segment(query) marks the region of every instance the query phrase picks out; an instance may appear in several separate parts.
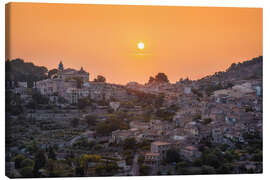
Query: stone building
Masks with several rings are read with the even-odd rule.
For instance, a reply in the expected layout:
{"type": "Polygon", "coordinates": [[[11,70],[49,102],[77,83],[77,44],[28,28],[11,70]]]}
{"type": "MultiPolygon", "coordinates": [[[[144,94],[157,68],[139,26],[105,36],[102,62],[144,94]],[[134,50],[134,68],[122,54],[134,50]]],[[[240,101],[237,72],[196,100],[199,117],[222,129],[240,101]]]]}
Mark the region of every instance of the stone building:
{"type": "Polygon", "coordinates": [[[83,70],[83,67],[78,71],[74,69],[70,68],[64,69],[64,66],[61,60],[58,66],[58,70],[57,77],[58,78],[65,80],[66,80],[78,77],[79,77],[80,79],[81,77],[84,82],[88,82],[89,80],[89,73],[83,70]]]}
{"type": "Polygon", "coordinates": [[[35,87],[42,95],[51,96],[61,96],[65,98],[69,103],[74,104],[72,103],[77,103],[79,98],[81,98],[85,97],[89,95],[89,91],[87,89],[78,87],[78,82],[77,78],[81,78],[83,82],[82,83],[90,82],[89,81],[89,73],[84,71],[82,67],[79,71],[70,68],[66,69],[65,70],[62,61],[60,61],[57,74],[50,79],[46,79],[44,80],[38,81],[35,83],[35,87]]]}
{"type": "Polygon", "coordinates": [[[166,153],[171,147],[171,143],[160,141],[154,141],[156,142],[152,142],[151,145],[151,152],[154,153],[158,153],[160,154],[160,158],[162,159],[166,158],[166,153]]]}
{"type": "Polygon", "coordinates": [[[76,88],[67,88],[65,93],[64,98],[71,104],[77,104],[79,99],[83,98],[88,97],[89,93],[89,91],[88,90],[83,88],[84,89],[76,88]]]}
{"type": "Polygon", "coordinates": [[[131,129],[127,130],[117,130],[112,132],[112,136],[110,141],[117,144],[123,142],[128,138],[136,138],[138,134],[139,133],[135,130],[131,129]]]}

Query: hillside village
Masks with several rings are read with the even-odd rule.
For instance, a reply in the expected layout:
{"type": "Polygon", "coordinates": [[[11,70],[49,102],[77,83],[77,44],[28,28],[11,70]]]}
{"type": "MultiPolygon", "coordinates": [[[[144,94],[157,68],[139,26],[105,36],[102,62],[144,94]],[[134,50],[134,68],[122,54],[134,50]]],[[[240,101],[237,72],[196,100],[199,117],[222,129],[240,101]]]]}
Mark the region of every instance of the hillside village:
{"type": "Polygon", "coordinates": [[[244,173],[262,173],[262,100],[263,96],[262,77],[262,56],[244,62],[231,65],[227,70],[210,75],[198,80],[182,79],[175,83],[170,83],[165,73],[159,73],[153,77],[145,84],[130,82],[126,85],[108,84],[105,77],[99,76],[90,82],[91,72],[86,72],[83,67],[79,70],[64,67],[62,60],[56,69],[49,71],[44,67],[39,67],[19,59],[6,61],[6,172],[9,177],[48,177],[71,176],[122,176],[190,174],[221,174],[244,173]],[[26,74],[33,71],[36,75],[26,74]],[[27,72],[20,71],[27,67],[27,72]]]}

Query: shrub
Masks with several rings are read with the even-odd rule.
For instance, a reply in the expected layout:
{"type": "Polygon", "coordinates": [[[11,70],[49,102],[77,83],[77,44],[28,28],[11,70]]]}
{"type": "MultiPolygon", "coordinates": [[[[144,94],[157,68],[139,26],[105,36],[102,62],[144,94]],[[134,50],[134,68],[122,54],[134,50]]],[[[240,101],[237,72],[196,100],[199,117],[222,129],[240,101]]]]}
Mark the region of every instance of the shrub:
{"type": "Polygon", "coordinates": [[[125,140],[123,146],[124,149],[136,149],[136,139],[134,138],[128,138],[126,139],[125,140]]]}
{"type": "Polygon", "coordinates": [[[211,166],[204,165],[203,167],[202,165],[202,174],[212,174],[216,173],[215,170],[215,168],[211,166]]]}
{"type": "Polygon", "coordinates": [[[25,156],[21,154],[17,155],[16,155],[14,159],[15,163],[15,168],[17,169],[21,168],[21,163],[25,158],[25,156]]]}
{"type": "Polygon", "coordinates": [[[167,151],[166,156],[166,161],[169,163],[175,162],[179,162],[181,159],[179,154],[176,150],[172,149],[171,149],[167,151]]]}
{"type": "Polygon", "coordinates": [[[223,164],[217,169],[218,173],[223,174],[228,174],[233,173],[233,165],[230,163],[226,163],[224,164],[223,164]]]}
{"type": "Polygon", "coordinates": [[[150,174],[151,170],[152,169],[148,166],[141,166],[140,165],[139,170],[140,175],[145,176],[150,174]]]}
{"type": "Polygon", "coordinates": [[[206,124],[204,125],[211,123],[212,121],[212,119],[210,118],[206,118],[204,119],[203,120],[203,124],[206,124]]]}
{"type": "Polygon", "coordinates": [[[33,168],[31,167],[25,167],[20,170],[21,175],[25,178],[30,178],[34,176],[33,173],[33,168]]]}
{"type": "Polygon", "coordinates": [[[201,115],[199,114],[198,114],[193,117],[193,121],[197,121],[197,120],[201,119],[201,115]]]}
{"type": "Polygon", "coordinates": [[[188,174],[194,175],[197,174],[202,174],[202,172],[201,168],[197,167],[191,167],[189,168],[188,169],[188,174]]]}
{"type": "Polygon", "coordinates": [[[22,161],[20,166],[24,168],[25,167],[33,167],[34,165],[34,161],[29,159],[25,159],[22,161]]]}
{"type": "Polygon", "coordinates": [[[184,162],[178,162],[176,165],[176,167],[177,169],[184,168],[188,167],[188,163],[187,163],[183,161],[184,162]]]}
{"type": "Polygon", "coordinates": [[[195,89],[191,89],[192,93],[198,96],[199,97],[203,97],[203,94],[197,90],[195,89]]]}

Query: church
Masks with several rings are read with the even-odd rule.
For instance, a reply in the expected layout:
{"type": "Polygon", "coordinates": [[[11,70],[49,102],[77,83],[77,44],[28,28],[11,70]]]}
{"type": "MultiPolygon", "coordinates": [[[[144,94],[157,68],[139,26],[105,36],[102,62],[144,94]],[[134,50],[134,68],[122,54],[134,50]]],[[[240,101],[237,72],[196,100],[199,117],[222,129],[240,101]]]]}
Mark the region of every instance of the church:
{"type": "Polygon", "coordinates": [[[58,66],[58,73],[57,77],[61,79],[68,80],[80,77],[84,82],[88,82],[89,80],[89,73],[83,70],[83,67],[78,71],[74,69],[70,68],[64,69],[64,65],[63,64],[61,60],[58,66]]]}
{"type": "Polygon", "coordinates": [[[63,97],[71,103],[76,103],[79,97],[82,96],[86,96],[88,95],[88,91],[87,91],[82,87],[78,87],[78,78],[82,79],[82,83],[84,84],[89,82],[89,73],[85,71],[84,71],[82,67],[80,70],[76,70],[71,68],[64,69],[64,67],[62,62],[61,60],[58,66],[58,72],[53,76],[51,78],[42,80],[35,83],[35,88],[37,88],[42,95],[51,96],[61,96],[63,97]]]}

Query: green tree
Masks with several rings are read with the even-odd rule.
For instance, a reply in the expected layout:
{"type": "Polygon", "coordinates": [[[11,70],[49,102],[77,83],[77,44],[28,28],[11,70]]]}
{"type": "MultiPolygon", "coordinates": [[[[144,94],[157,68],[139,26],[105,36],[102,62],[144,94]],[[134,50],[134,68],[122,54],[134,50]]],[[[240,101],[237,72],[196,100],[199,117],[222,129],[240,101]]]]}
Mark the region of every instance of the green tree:
{"type": "Polygon", "coordinates": [[[138,164],[142,165],[144,161],[144,156],[140,155],[138,158],[138,164]]]}
{"type": "Polygon", "coordinates": [[[184,175],[188,175],[189,173],[189,172],[188,168],[177,168],[176,172],[178,173],[176,174],[184,175]]]}
{"type": "Polygon", "coordinates": [[[33,171],[33,167],[28,167],[30,166],[26,167],[23,167],[20,171],[21,174],[23,178],[33,178],[34,176],[33,171]]]}
{"type": "Polygon", "coordinates": [[[234,156],[231,152],[227,151],[225,152],[223,157],[225,158],[227,162],[232,162],[234,158],[234,156]]]}
{"type": "Polygon", "coordinates": [[[202,173],[202,169],[199,167],[192,167],[188,168],[188,174],[193,175],[203,174],[202,173]]]}
{"type": "Polygon", "coordinates": [[[101,156],[99,155],[85,154],[81,156],[79,160],[80,167],[83,167],[85,175],[86,173],[87,175],[88,167],[88,162],[99,162],[101,160],[101,156]]]}
{"type": "Polygon", "coordinates": [[[51,147],[49,148],[48,157],[49,159],[56,160],[56,154],[53,148],[51,147]]]}
{"type": "Polygon", "coordinates": [[[191,89],[192,93],[198,96],[199,97],[203,97],[203,94],[197,90],[195,89],[191,89]]]}
{"type": "Polygon", "coordinates": [[[187,162],[183,161],[179,162],[176,164],[176,170],[177,174],[189,174],[188,167],[189,169],[189,164],[187,162]]]}
{"type": "Polygon", "coordinates": [[[155,77],[155,81],[158,82],[169,82],[167,75],[164,73],[158,73],[155,77]]]}
{"type": "Polygon", "coordinates": [[[33,154],[37,152],[38,150],[38,149],[37,145],[35,141],[32,141],[31,144],[26,147],[26,150],[31,154],[33,154]]]}
{"type": "Polygon", "coordinates": [[[24,159],[21,163],[21,167],[33,167],[34,165],[34,161],[30,159],[24,159]]]}
{"type": "Polygon", "coordinates": [[[47,160],[49,161],[47,161],[45,166],[49,174],[51,175],[52,173],[55,169],[55,164],[54,160],[50,159],[47,160]]]}
{"type": "Polygon", "coordinates": [[[87,97],[85,98],[83,98],[79,99],[77,105],[79,110],[80,109],[84,109],[88,106],[92,105],[92,101],[87,97]]]}
{"type": "Polygon", "coordinates": [[[233,165],[230,163],[224,163],[226,164],[222,164],[217,170],[218,173],[223,174],[232,174],[233,172],[233,165]]]}
{"type": "Polygon", "coordinates": [[[205,165],[203,166],[202,167],[202,174],[215,174],[216,172],[214,167],[205,165]]]}
{"type": "Polygon", "coordinates": [[[204,119],[203,120],[203,124],[206,124],[204,125],[211,123],[212,121],[212,119],[210,118],[206,118],[204,119]]]}
{"type": "Polygon", "coordinates": [[[139,174],[142,176],[146,176],[150,174],[151,172],[151,168],[148,166],[141,165],[140,167],[139,165],[139,174]]]}
{"type": "Polygon", "coordinates": [[[155,80],[155,78],[151,76],[149,78],[148,84],[150,84],[154,82],[155,80]]]}
{"type": "Polygon", "coordinates": [[[94,79],[94,82],[106,82],[106,78],[104,76],[100,75],[98,75],[97,78],[94,79]]]}
{"type": "Polygon", "coordinates": [[[16,155],[14,159],[15,163],[15,168],[17,169],[21,168],[21,163],[25,158],[25,156],[21,154],[17,155],[16,155]]]}
{"type": "Polygon", "coordinates": [[[33,172],[35,177],[39,177],[40,176],[39,169],[43,168],[45,166],[46,162],[46,158],[44,152],[39,150],[36,154],[35,157],[34,162],[35,160],[35,166],[34,164],[33,172]]]}
{"type": "Polygon", "coordinates": [[[203,162],[201,158],[197,158],[192,162],[193,166],[197,166],[198,167],[202,166],[203,162]]]}
{"type": "Polygon", "coordinates": [[[84,171],[83,167],[79,166],[78,165],[75,169],[75,175],[80,177],[84,176],[84,171]]]}
{"type": "Polygon", "coordinates": [[[112,118],[108,118],[106,121],[97,123],[96,130],[96,131],[98,135],[102,135],[107,136],[105,135],[110,135],[112,131],[114,131],[118,129],[128,129],[128,125],[127,123],[122,121],[123,120],[116,118],[118,117],[110,117],[112,118]]]}
{"type": "Polygon", "coordinates": [[[51,69],[53,70],[49,70],[48,73],[48,78],[52,78],[52,76],[58,73],[58,70],[56,69],[51,69]]]}
{"type": "Polygon", "coordinates": [[[196,121],[201,119],[201,114],[197,114],[193,117],[193,121],[196,121]]]}
{"type": "Polygon", "coordinates": [[[101,163],[100,163],[96,166],[95,171],[97,175],[97,176],[101,176],[104,175],[105,171],[106,171],[106,167],[105,164],[101,163]]]}
{"type": "Polygon", "coordinates": [[[181,159],[179,153],[174,149],[169,149],[166,153],[166,161],[169,163],[175,162],[179,162],[181,159]]]}
{"type": "Polygon", "coordinates": [[[123,148],[126,149],[136,149],[136,139],[134,138],[129,138],[125,139],[125,140],[123,144],[123,148]]]}
{"type": "Polygon", "coordinates": [[[14,59],[10,61],[6,61],[6,68],[7,66],[6,72],[6,76],[8,81],[21,82],[26,82],[28,83],[28,87],[31,88],[33,87],[33,82],[40,81],[38,80],[46,79],[47,77],[46,73],[48,72],[47,68],[41,66],[37,66],[30,62],[24,62],[24,60],[22,59],[14,59]]]}
{"type": "Polygon", "coordinates": [[[178,162],[176,165],[176,169],[184,168],[189,167],[188,163],[184,161],[180,161],[182,162],[178,162]]]}
{"type": "Polygon", "coordinates": [[[221,165],[222,161],[219,159],[217,155],[212,152],[208,153],[206,153],[202,155],[202,158],[205,165],[213,166],[213,167],[217,168],[221,165]]]}

